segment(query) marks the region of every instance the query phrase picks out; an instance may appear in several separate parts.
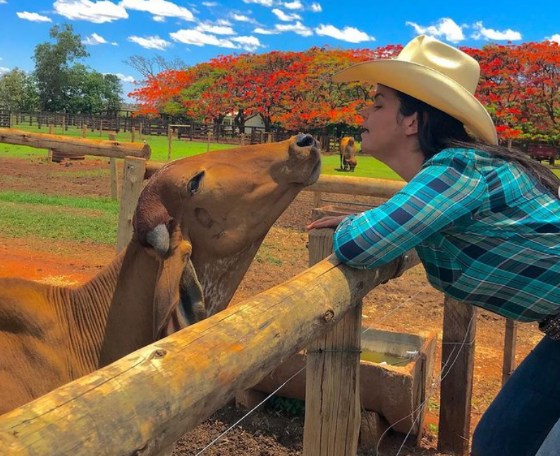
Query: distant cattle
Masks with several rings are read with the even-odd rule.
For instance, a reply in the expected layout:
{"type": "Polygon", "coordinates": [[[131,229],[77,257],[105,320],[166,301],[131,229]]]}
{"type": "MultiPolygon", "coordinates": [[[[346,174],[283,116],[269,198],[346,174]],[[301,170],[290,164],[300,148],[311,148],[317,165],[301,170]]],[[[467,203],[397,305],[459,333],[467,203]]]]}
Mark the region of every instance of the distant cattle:
{"type": "Polygon", "coordinates": [[[353,137],[343,137],[340,141],[340,157],[341,169],[345,171],[349,171],[354,172],[356,166],[357,166],[355,141],[353,137]]]}

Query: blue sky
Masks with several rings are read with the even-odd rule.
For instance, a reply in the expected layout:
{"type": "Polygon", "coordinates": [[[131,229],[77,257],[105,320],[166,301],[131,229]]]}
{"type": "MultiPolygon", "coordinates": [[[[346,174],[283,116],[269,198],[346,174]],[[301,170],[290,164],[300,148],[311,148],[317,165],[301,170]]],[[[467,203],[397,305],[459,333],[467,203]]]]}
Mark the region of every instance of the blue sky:
{"type": "Polygon", "coordinates": [[[417,34],[424,33],[455,45],[479,47],[491,42],[498,43],[552,40],[560,42],[560,10],[557,0],[537,0],[521,3],[514,0],[423,1],[376,2],[372,0],[286,0],[224,0],[218,1],[156,0],[0,0],[0,73],[17,67],[30,72],[34,69],[33,54],[36,45],[49,40],[49,29],[56,24],[69,23],[81,37],[91,56],[83,62],[99,72],[116,74],[122,79],[124,91],[131,91],[142,76],[123,61],[134,55],[150,58],[161,56],[168,61],[179,59],[189,65],[206,61],[219,55],[250,52],[262,53],[277,50],[301,51],[313,46],[328,46],[338,48],[373,48],[390,44],[405,44],[417,34]]]}

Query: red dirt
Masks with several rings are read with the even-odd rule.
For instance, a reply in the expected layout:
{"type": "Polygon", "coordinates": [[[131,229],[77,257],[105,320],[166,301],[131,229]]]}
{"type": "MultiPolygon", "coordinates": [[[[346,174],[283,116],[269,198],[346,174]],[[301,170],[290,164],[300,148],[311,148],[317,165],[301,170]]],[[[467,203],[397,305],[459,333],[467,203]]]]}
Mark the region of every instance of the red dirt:
{"type": "MultiPolygon", "coordinates": [[[[112,259],[114,252],[113,246],[79,243],[70,240],[45,242],[30,238],[22,239],[7,238],[0,232],[0,276],[15,276],[64,285],[77,284],[90,278],[112,259]]],[[[313,207],[312,195],[304,191],[281,217],[272,229],[234,297],[233,304],[292,277],[307,267],[306,235],[304,228],[313,207]]],[[[442,295],[427,284],[422,268],[418,266],[406,272],[403,276],[377,288],[365,298],[363,311],[365,323],[382,328],[411,332],[426,330],[435,331],[441,341],[442,313],[442,295]]],[[[57,195],[85,195],[110,196],[109,167],[106,160],[87,160],[53,164],[37,158],[23,160],[2,158],[0,181],[2,191],[11,190],[40,192],[57,195]],[[76,171],[90,171],[85,177],[76,175],[76,171]]],[[[301,454],[302,446],[302,417],[290,417],[281,413],[260,410],[251,414],[203,454],[208,455],[267,455],[284,456],[301,454]]],[[[486,312],[480,312],[478,319],[471,422],[472,429],[500,387],[503,351],[504,319],[486,312]]],[[[438,455],[436,432],[438,421],[439,386],[441,348],[438,344],[433,396],[428,403],[428,412],[425,425],[426,431],[420,446],[416,447],[412,442],[399,450],[404,438],[403,434],[389,434],[381,443],[381,453],[388,455],[438,455]]],[[[237,421],[245,413],[227,405],[181,439],[174,454],[183,456],[196,454],[222,432],[237,421]]],[[[516,356],[519,362],[541,337],[535,325],[519,325],[516,356]]],[[[372,202],[366,198],[353,198],[342,195],[328,195],[331,200],[372,202]]],[[[360,455],[376,454],[371,450],[361,450],[360,455]]]]}

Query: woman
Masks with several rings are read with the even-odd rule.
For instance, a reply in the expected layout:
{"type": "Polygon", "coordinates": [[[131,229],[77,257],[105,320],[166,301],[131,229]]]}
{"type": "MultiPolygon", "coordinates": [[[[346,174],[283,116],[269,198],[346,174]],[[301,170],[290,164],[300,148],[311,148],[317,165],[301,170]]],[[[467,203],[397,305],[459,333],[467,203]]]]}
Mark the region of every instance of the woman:
{"type": "Polygon", "coordinates": [[[384,162],[409,183],[382,206],[350,217],[326,217],[311,223],[307,229],[337,227],[334,236],[334,252],[341,261],[356,268],[373,268],[389,262],[412,248],[416,249],[432,285],[454,299],[476,305],[517,321],[538,321],[546,336],[518,368],[482,418],[473,437],[472,454],[478,456],[534,456],[542,445],[539,455],[560,454],[560,429],[551,430],[560,417],[560,307],[560,203],[558,195],[560,180],[549,170],[521,152],[498,146],[495,127],[487,112],[474,96],[479,77],[479,63],[462,51],[425,36],[419,36],[406,45],[396,59],[367,62],[351,67],[333,76],[336,82],[362,81],[378,84],[373,104],[363,111],[362,151],[384,162]]]}

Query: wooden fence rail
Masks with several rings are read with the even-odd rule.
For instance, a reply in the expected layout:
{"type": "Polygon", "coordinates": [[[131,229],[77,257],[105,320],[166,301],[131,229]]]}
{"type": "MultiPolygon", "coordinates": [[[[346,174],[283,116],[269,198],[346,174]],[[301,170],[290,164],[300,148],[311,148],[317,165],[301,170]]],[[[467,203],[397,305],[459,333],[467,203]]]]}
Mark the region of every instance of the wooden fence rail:
{"type": "MultiPolygon", "coordinates": [[[[59,388],[48,394],[0,417],[0,455],[68,455],[75,456],[97,454],[125,455],[134,454],[157,454],[229,401],[236,392],[251,387],[276,366],[332,328],[358,300],[379,284],[394,276],[398,267],[397,260],[371,271],[358,270],[341,265],[335,258],[329,257],[296,277],[190,327],[134,352],[108,366],[59,388]]],[[[416,261],[411,256],[408,268],[416,261]]]]}
{"type": "Polygon", "coordinates": [[[148,144],[140,143],[124,142],[104,140],[95,140],[56,135],[29,132],[20,130],[0,128],[0,142],[11,144],[28,146],[36,148],[41,148],[61,152],[68,155],[75,155],[79,156],[88,155],[92,155],[119,158],[123,158],[131,156],[149,159],[152,150],[148,144]]]}

